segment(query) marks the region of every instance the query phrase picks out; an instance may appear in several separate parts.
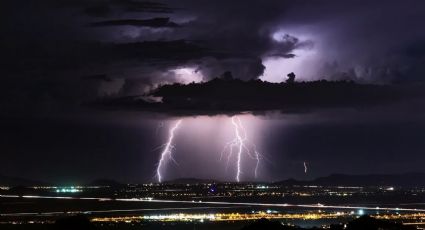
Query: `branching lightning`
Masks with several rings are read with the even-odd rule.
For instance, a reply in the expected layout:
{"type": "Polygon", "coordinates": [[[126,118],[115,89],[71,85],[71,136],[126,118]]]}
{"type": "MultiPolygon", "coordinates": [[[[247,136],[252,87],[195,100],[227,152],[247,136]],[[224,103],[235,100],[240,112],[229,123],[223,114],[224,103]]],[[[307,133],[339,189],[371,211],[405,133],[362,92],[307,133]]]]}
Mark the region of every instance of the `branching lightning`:
{"type": "Polygon", "coordinates": [[[174,146],[172,143],[175,135],[175,132],[179,127],[182,121],[183,120],[178,120],[175,124],[169,131],[169,136],[168,141],[161,147],[164,147],[163,152],[162,150],[161,156],[158,163],[157,168],[157,176],[158,182],[162,182],[162,176],[161,174],[162,168],[166,162],[167,160],[171,160],[175,162],[174,157],[173,159],[172,153],[175,147],[174,146]]]}
{"type": "Polygon", "coordinates": [[[261,158],[261,154],[257,150],[254,144],[249,143],[245,129],[239,117],[232,116],[231,121],[234,128],[235,138],[229,142],[225,145],[221,154],[221,159],[227,152],[227,166],[228,166],[232,156],[236,153],[236,176],[235,178],[238,183],[240,181],[240,177],[242,173],[242,166],[241,168],[243,154],[247,154],[252,159],[256,160],[256,165],[254,171],[255,178],[257,178],[258,170],[261,158]]]}
{"type": "MultiPolygon", "coordinates": [[[[255,167],[253,172],[256,179],[257,178],[260,161],[264,158],[259,151],[257,151],[256,145],[249,142],[245,128],[242,123],[240,118],[236,116],[232,116],[230,120],[232,125],[234,129],[234,139],[230,141],[225,145],[221,154],[221,160],[224,154],[227,154],[227,168],[231,160],[235,159],[235,163],[236,171],[235,180],[240,183],[241,179],[241,175],[243,174],[242,165],[244,161],[244,156],[248,156],[250,158],[255,161],[255,167]]],[[[168,138],[167,142],[160,146],[154,149],[162,149],[156,170],[156,175],[158,182],[162,183],[163,179],[164,166],[166,167],[167,162],[171,160],[177,164],[173,157],[173,152],[175,148],[173,144],[174,139],[176,134],[176,130],[181,126],[182,120],[178,120],[169,130],[168,138]]]]}

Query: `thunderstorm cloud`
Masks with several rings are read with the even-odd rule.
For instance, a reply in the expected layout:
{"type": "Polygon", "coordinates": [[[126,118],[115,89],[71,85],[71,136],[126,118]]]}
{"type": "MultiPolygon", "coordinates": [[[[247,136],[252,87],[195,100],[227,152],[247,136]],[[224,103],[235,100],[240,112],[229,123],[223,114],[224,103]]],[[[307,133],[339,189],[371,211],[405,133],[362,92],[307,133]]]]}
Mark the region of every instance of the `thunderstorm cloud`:
{"type": "Polygon", "coordinates": [[[1,40],[2,74],[1,92],[14,100],[0,100],[2,107],[7,114],[18,114],[29,110],[36,114],[52,113],[78,109],[80,105],[104,98],[144,95],[163,84],[201,82],[220,77],[226,72],[231,72],[234,78],[248,81],[258,79],[274,82],[283,82],[289,72],[295,72],[299,81],[322,80],[348,80],[360,83],[395,84],[422,82],[425,75],[425,34],[422,23],[425,19],[423,1],[413,1],[417,7],[412,7],[401,1],[291,1],[199,1],[191,0],[177,1],[107,0],[75,1],[56,1],[48,0],[10,1],[2,1],[2,36],[1,40]]]}

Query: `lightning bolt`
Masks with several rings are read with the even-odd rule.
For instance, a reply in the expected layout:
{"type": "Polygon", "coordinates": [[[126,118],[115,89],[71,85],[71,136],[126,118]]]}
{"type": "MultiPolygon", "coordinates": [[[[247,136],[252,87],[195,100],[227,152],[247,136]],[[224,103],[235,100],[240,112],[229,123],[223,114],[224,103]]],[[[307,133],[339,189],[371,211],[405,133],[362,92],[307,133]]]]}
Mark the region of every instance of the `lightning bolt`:
{"type": "Polygon", "coordinates": [[[308,167],[307,169],[307,164],[304,160],[303,164],[304,166],[304,172],[307,173],[308,167]]]}
{"type": "Polygon", "coordinates": [[[254,144],[249,143],[245,129],[239,117],[232,116],[231,121],[234,128],[235,138],[226,144],[222,150],[220,160],[226,152],[227,154],[227,165],[226,170],[228,167],[229,163],[232,156],[236,153],[236,176],[235,178],[237,182],[240,182],[240,177],[242,173],[242,166],[241,168],[243,154],[247,154],[252,159],[256,160],[256,165],[254,171],[255,179],[257,176],[258,170],[261,158],[261,154],[257,150],[254,144]]]}
{"type": "Polygon", "coordinates": [[[183,120],[178,120],[174,125],[169,131],[169,136],[168,140],[163,146],[164,148],[161,154],[161,156],[159,160],[156,172],[157,176],[158,182],[162,182],[162,176],[161,174],[162,168],[166,162],[167,158],[175,162],[173,157],[172,156],[173,149],[175,148],[173,144],[172,143],[175,135],[174,135],[176,130],[178,129],[182,121],[183,120]]]}

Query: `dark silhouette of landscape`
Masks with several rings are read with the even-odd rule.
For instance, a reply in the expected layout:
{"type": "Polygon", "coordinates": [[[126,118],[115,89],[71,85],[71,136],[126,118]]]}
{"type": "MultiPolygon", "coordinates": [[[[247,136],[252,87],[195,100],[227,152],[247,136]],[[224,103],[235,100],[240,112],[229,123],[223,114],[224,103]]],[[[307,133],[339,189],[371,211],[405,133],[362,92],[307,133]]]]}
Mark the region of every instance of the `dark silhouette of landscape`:
{"type": "MultiPolygon", "coordinates": [[[[346,227],[344,227],[344,224],[335,224],[330,226],[330,230],[340,230],[344,229],[349,230],[407,230],[416,229],[415,227],[407,226],[400,224],[402,223],[397,223],[386,220],[380,220],[373,218],[369,216],[362,216],[359,218],[351,221],[346,224],[346,227]]],[[[314,229],[320,229],[318,228],[302,228],[297,226],[283,225],[279,222],[266,219],[261,219],[253,223],[242,228],[242,230],[261,230],[265,229],[274,230],[291,230],[314,229]]]]}
{"type": "MultiPolygon", "coordinates": [[[[412,173],[396,174],[362,174],[358,175],[342,174],[333,174],[326,176],[320,177],[310,180],[297,180],[292,178],[270,183],[287,186],[300,185],[341,186],[389,186],[412,187],[416,187],[425,186],[425,173],[411,172],[412,173]]],[[[45,185],[54,185],[53,183],[45,182],[23,178],[0,175],[0,185],[14,187],[18,188],[45,185]]],[[[164,184],[190,184],[213,183],[229,183],[226,181],[220,181],[211,179],[189,178],[178,178],[173,180],[165,181],[164,184]]],[[[97,179],[84,184],[88,186],[105,186],[116,187],[125,186],[126,182],[117,181],[109,179],[105,179],[97,179]]]]}
{"type": "Polygon", "coordinates": [[[425,173],[406,173],[404,174],[367,174],[359,175],[337,174],[332,174],[328,176],[315,178],[317,179],[303,181],[301,180],[290,179],[281,181],[275,183],[282,185],[309,185],[332,186],[391,186],[412,187],[416,187],[425,186],[425,173]]]}

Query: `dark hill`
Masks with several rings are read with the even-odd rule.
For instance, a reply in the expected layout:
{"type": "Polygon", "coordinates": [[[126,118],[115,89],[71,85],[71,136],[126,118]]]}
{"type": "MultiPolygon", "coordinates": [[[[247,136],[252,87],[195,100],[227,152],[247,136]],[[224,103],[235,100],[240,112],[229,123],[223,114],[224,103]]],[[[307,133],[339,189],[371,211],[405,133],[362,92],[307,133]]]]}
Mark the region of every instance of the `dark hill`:
{"type": "Polygon", "coordinates": [[[211,179],[207,179],[189,178],[178,178],[173,180],[167,181],[164,183],[173,184],[192,184],[209,183],[219,183],[216,181],[211,179]]]}
{"type": "Polygon", "coordinates": [[[18,186],[32,186],[43,185],[47,185],[47,183],[39,181],[22,178],[16,177],[11,177],[0,175],[0,185],[5,186],[15,187],[18,186]]]}
{"type": "Polygon", "coordinates": [[[357,175],[335,174],[329,175],[331,176],[322,177],[309,181],[299,181],[292,179],[281,181],[276,184],[291,185],[312,185],[335,186],[397,186],[408,187],[425,186],[425,173],[407,173],[405,174],[375,174],[357,175]]]}
{"type": "Polygon", "coordinates": [[[90,186],[102,186],[119,187],[123,186],[125,185],[114,180],[106,179],[97,179],[88,184],[90,186]]]}

